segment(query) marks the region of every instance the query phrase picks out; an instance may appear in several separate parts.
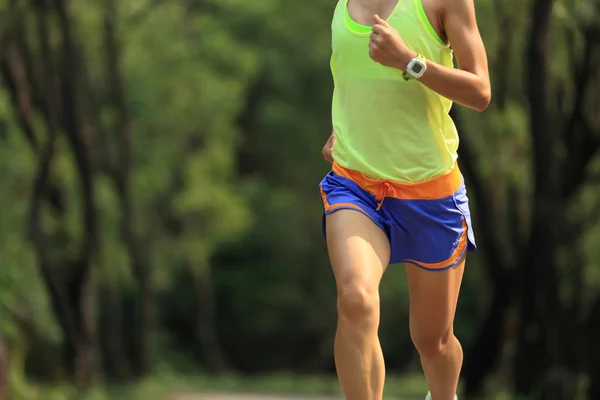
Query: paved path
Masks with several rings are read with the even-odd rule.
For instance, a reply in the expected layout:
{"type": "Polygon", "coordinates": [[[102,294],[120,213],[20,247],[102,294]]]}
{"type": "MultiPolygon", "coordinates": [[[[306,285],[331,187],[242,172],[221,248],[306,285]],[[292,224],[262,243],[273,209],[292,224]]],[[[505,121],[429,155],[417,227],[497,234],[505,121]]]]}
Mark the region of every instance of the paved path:
{"type": "Polygon", "coordinates": [[[340,400],[339,398],[329,397],[303,397],[264,395],[244,395],[204,394],[180,394],[171,396],[168,400],[340,400]]]}
{"type": "Polygon", "coordinates": [[[253,395],[233,394],[229,395],[223,394],[176,394],[171,396],[168,400],[341,400],[341,398],[331,397],[286,396],[266,395],[253,395]]]}

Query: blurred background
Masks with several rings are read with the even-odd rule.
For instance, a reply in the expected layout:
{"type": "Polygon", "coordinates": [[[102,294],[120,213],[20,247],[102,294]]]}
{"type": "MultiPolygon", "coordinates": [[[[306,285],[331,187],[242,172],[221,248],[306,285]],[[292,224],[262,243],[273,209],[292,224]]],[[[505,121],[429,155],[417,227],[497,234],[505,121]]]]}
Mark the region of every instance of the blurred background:
{"type": "MultiPolygon", "coordinates": [[[[321,232],[321,205],[317,184],[329,168],[320,151],[331,130],[330,23],[335,0],[0,0],[0,393],[0,399],[175,399],[177,394],[214,392],[283,393],[340,396],[331,355],[336,318],[335,288],[321,232]]],[[[455,326],[466,352],[461,387],[465,399],[600,399],[600,9],[598,0],[477,0],[478,19],[489,56],[494,97],[491,107],[481,115],[456,105],[453,114],[461,134],[460,166],[467,180],[479,250],[469,258],[455,326]]],[[[407,286],[402,266],[390,267],[383,282],[381,335],[389,376],[386,394],[399,400],[422,398],[427,388],[409,337],[407,286]]]]}

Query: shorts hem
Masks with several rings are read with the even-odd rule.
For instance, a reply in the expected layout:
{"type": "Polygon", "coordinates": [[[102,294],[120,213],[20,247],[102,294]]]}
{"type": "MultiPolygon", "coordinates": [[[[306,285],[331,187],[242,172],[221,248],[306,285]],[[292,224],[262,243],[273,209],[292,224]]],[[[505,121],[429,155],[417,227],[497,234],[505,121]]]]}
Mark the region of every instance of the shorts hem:
{"type": "Polygon", "coordinates": [[[464,259],[465,256],[468,251],[468,246],[465,247],[457,258],[447,266],[436,268],[432,268],[426,267],[415,260],[402,260],[398,263],[410,264],[414,265],[419,268],[427,271],[434,272],[440,272],[448,270],[452,268],[457,265],[460,261],[464,259]]]}
{"type": "MultiPolygon", "coordinates": [[[[384,227],[379,223],[367,212],[361,208],[357,206],[352,206],[342,205],[336,208],[334,204],[331,208],[323,211],[323,216],[331,214],[335,212],[343,209],[355,211],[360,213],[364,215],[370,219],[373,223],[387,235],[384,227]]],[[[323,235],[326,236],[326,231],[325,218],[323,217],[323,235]]]]}

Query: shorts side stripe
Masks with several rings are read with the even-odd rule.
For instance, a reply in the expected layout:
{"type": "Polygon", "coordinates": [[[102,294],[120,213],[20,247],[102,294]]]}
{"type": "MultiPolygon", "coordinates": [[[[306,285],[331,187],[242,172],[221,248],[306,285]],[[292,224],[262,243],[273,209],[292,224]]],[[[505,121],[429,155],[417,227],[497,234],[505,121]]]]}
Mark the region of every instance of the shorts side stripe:
{"type": "Polygon", "coordinates": [[[463,217],[462,225],[463,231],[459,240],[459,242],[451,256],[447,259],[443,261],[436,263],[426,263],[411,259],[407,259],[403,260],[404,262],[414,264],[422,268],[430,270],[442,270],[446,269],[455,264],[464,255],[468,240],[468,227],[465,219],[463,217]]]}
{"type": "Polygon", "coordinates": [[[329,213],[339,208],[350,208],[355,209],[363,213],[368,216],[368,213],[358,205],[351,203],[343,203],[329,204],[328,199],[327,201],[327,196],[323,190],[322,186],[321,184],[320,189],[321,197],[323,202],[325,213],[329,213]]]}

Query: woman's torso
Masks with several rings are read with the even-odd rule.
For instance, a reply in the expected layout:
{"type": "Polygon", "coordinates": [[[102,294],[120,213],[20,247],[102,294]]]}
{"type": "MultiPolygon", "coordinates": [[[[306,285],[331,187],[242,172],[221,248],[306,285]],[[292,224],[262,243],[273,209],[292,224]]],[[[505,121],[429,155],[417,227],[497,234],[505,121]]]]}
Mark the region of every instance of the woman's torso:
{"type": "MultiPolygon", "coordinates": [[[[361,172],[372,179],[387,179],[405,182],[417,182],[430,179],[440,175],[452,168],[457,158],[458,136],[453,122],[449,115],[452,102],[436,93],[415,80],[405,81],[401,71],[383,66],[370,59],[368,48],[371,31],[369,26],[358,24],[348,13],[348,0],[339,0],[332,23],[332,49],[331,68],[335,84],[332,108],[333,127],[337,138],[333,151],[334,160],[343,167],[361,172]]],[[[426,15],[421,0],[400,0],[387,19],[388,23],[399,32],[409,48],[430,60],[448,67],[453,67],[452,52],[439,37],[426,15]]]]}

